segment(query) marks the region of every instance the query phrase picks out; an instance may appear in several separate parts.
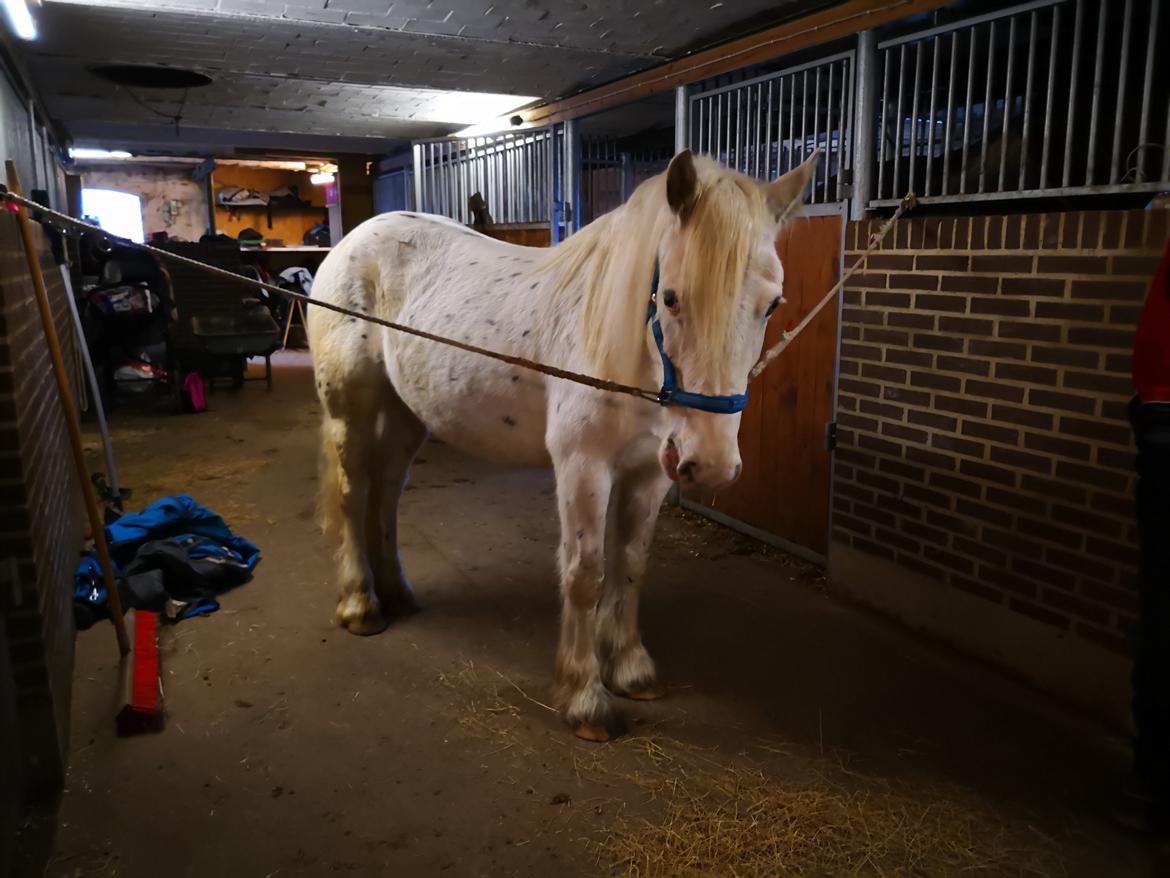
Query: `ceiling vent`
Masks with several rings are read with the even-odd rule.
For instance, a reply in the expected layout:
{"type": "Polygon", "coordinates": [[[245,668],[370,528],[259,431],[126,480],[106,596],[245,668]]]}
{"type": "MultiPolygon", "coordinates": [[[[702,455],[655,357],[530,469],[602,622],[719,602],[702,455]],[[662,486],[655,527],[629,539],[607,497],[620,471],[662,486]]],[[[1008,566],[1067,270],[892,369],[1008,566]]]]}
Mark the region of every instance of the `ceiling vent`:
{"type": "Polygon", "coordinates": [[[116,65],[101,65],[90,69],[98,77],[121,86],[148,89],[183,89],[203,87],[212,84],[212,78],[193,70],[171,67],[120,64],[116,65]]]}

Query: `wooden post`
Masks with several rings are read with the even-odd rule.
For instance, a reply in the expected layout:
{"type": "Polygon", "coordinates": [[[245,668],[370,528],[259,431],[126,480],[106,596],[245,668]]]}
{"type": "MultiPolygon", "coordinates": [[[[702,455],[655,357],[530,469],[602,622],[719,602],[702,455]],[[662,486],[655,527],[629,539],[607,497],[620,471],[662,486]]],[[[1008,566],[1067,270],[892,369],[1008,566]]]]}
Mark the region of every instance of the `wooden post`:
{"type": "MultiPolygon", "coordinates": [[[[121,655],[126,656],[130,651],[123,611],[107,543],[103,518],[85,464],[79,416],[63,358],[40,263],[33,239],[30,221],[24,207],[17,207],[16,214],[28,267],[33,283],[44,334],[49,351],[61,405],[69,433],[74,462],[86,504],[91,529],[108,596],[108,605],[121,655]]],[[[19,196],[23,196],[14,162],[6,160],[8,190],[19,196]]]]}

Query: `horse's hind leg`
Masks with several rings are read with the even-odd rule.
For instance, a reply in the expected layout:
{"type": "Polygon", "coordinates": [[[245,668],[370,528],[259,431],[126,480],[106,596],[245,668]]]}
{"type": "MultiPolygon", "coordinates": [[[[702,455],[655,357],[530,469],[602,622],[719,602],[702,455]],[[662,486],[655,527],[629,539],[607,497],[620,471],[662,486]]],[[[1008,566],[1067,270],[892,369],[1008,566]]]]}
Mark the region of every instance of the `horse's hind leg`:
{"type": "Polygon", "coordinates": [[[336,531],[341,541],[337,554],[339,599],[336,611],[336,621],[352,633],[366,635],[379,633],[387,625],[374,585],[374,578],[368,555],[368,508],[371,488],[375,474],[371,465],[377,441],[376,429],[378,385],[352,381],[344,388],[334,381],[332,388],[319,376],[324,388],[323,397],[326,410],[323,431],[324,465],[321,502],[323,522],[327,531],[336,531]]]}
{"type": "Polygon", "coordinates": [[[373,571],[375,592],[386,615],[403,615],[416,609],[413,594],[402,568],[398,547],[398,512],[400,499],[406,484],[409,468],[427,433],[425,426],[405,404],[387,381],[377,429],[376,444],[373,455],[372,480],[367,510],[367,531],[369,555],[373,571]]]}

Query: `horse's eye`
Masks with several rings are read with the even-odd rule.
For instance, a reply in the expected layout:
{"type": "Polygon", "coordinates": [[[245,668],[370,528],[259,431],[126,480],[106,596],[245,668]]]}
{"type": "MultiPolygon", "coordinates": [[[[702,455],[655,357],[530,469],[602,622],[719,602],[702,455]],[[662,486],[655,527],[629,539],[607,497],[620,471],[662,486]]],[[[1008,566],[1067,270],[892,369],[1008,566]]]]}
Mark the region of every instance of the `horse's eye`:
{"type": "Polygon", "coordinates": [[[765,318],[769,317],[779,306],[781,303],[781,298],[777,296],[768,307],[765,313],[765,318]]]}
{"type": "Polygon", "coordinates": [[[678,304],[678,298],[676,292],[672,289],[667,289],[663,294],[663,303],[665,307],[673,311],[677,310],[678,304]]]}

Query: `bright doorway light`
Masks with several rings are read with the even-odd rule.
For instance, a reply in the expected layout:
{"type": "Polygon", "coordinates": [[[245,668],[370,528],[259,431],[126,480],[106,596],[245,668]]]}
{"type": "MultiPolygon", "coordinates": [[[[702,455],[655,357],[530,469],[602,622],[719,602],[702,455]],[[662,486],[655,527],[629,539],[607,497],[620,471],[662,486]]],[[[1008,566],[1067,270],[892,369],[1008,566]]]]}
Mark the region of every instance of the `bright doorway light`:
{"type": "Polygon", "coordinates": [[[7,20],[14,34],[19,38],[25,40],[34,40],[37,36],[37,31],[26,0],[0,0],[7,20]]]}
{"type": "Polygon", "coordinates": [[[332,173],[324,171],[319,171],[310,175],[310,182],[314,185],[326,185],[335,181],[335,175],[332,173]]]}
{"type": "Polygon", "coordinates": [[[84,216],[97,218],[98,223],[103,230],[138,243],[144,243],[145,238],[141,199],[138,195],[114,190],[95,188],[82,188],[82,212],[84,216]]]}

